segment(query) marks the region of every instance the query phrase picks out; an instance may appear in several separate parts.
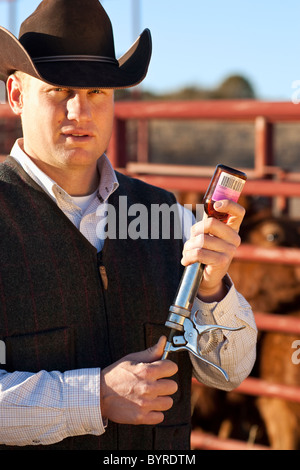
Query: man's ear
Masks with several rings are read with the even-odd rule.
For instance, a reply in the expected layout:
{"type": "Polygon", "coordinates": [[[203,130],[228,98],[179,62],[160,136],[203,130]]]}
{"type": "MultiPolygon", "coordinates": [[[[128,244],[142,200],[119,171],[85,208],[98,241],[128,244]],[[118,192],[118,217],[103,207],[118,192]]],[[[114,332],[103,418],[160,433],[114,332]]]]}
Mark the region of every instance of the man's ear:
{"type": "Polygon", "coordinates": [[[15,114],[20,116],[22,114],[23,102],[23,86],[20,79],[16,76],[12,75],[8,77],[7,84],[6,83],[8,101],[12,110],[15,114]]]}

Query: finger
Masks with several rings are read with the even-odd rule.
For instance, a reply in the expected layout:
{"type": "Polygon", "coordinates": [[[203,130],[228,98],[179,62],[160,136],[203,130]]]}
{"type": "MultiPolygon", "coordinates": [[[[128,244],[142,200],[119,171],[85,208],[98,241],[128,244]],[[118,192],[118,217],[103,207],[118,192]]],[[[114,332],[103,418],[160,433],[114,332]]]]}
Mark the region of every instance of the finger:
{"type": "MultiPolygon", "coordinates": [[[[190,243],[193,238],[198,237],[197,242],[199,243],[199,247],[204,246],[205,242],[210,240],[204,235],[212,235],[228,243],[238,247],[240,243],[240,238],[237,231],[227,222],[226,224],[212,217],[206,219],[203,223],[194,225],[191,230],[191,237],[186,243],[184,248],[189,247],[190,243]]],[[[195,240],[192,242],[195,243],[195,240]]]]}
{"type": "Polygon", "coordinates": [[[165,346],[167,340],[165,336],[162,336],[156,344],[143,351],[140,351],[136,353],[133,353],[129,355],[131,360],[135,360],[138,362],[149,363],[154,362],[158,360],[162,357],[165,346]]]}
{"type": "Polygon", "coordinates": [[[172,408],[173,404],[173,399],[169,396],[159,396],[143,402],[143,406],[142,407],[137,414],[135,421],[135,424],[158,424],[164,420],[164,416],[163,412],[164,412],[172,408]]]}
{"type": "Polygon", "coordinates": [[[229,215],[229,217],[226,223],[226,225],[228,225],[235,230],[238,231],[245,215],[245,208],[240,205],[239,204],[229,200],[221,200],[223,201],[218,201],[214,203],[214,209],[218,212],[225,213],[229,215]]]}
{"type": "Polygon", "coordinates": [[[191,239],[185,244],[184,248],[183,253],[185,253],[191,250],[200,250],[198,251],[206,250],[220,252],[229,252],[234,251],[240,244],[240,238],[236,232],[234,232],[233,237],[230,233],[230,243],[224,240],[215,236],[205,235],[195,237],[191,239]]]}
{"type": "Polygon", "coordinates": [[[156,345],[155,353],[156,359],[154,360],[157,360],[161,358],[163,354],[165,346],[166,346],[167,339],[166,336],[161,336],[157,344],[156,345]]]}
{"type": "Polygon", "coordinates": [[[219,269],[229,265],[232,258],[234,251],[232,250],[225,252],[218,252],[209,250],[201,249],[195,249],[193,250],[189,250],[184,253],[181,262],[185,267],[196,262],[202,263],[202,264],[206,265],[206,271],[208,266],[218,266],[219,269]]]}
{"type": "Polygon", "coordinates": [[[178,385],[176,381],[163,378],[158,380],[153,384],[153,392],[158,396],[167,396],[172,395],[176,393],[178,389],[178,385]]]}
{"type": "Polygon", "coordinates": [[[162,423],[164,420],[164,414],[161,412],[155,411],[151,411],[146,415],[140,423],[141,424],[150,425],[154,425],[162,423]]]}
{"type": "Polygon", "coordinates": [[[167,396],[161,396],[163,397],[158,397],[152,400],[150,406],[151,407],[150,411],[166,411],[172,408],[173,404],[173,400],[171,397],[167,396]]]}
{"type": "Polygon", "coordinates": [[[178,371],[178,367],[177,364],[172,361],[167,359],[168,360],[161,360],[148,364],[147,365],[147,369],[145,379],[156,381],[157,380],[174,376],[178,371]]]}

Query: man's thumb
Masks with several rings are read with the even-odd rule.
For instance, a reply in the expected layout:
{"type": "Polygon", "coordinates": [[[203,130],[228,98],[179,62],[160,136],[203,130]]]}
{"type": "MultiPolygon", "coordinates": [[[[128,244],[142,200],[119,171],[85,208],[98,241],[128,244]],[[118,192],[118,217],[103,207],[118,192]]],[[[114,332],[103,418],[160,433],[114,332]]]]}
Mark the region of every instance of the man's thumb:
{"type": "Polygon", "coordinates": [[[153,346],[149,348],[148,349],[149,355],[153,358],[151,359],[153,360],[148,362],[153,362],[161,359],[163,354],[167,339],[165,336],[161,336],[158,342],[153,346]]]}
{"type": "Polygon", "coordinates": [[[164,349],[167,339],[165,336],[162,336],[156,344],[143,351],[136,353],[133,354],[138,361],[139,362],[149,363],[157,361],[161,359],[164,351],[164,349]]]}

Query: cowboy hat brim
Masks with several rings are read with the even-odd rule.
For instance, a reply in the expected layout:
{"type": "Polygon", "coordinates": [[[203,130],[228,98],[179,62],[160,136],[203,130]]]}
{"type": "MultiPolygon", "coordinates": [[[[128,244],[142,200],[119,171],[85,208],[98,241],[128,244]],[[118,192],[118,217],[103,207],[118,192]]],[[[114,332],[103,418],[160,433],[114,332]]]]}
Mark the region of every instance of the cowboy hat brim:
{"type": "Polygon", "coordinates": [[[151,32],[146,28],[126,53],[116,61],[106,61],[105,58],[85,56],[66,56],[46,57],[41,60],[36,60],[30,56],[24,47],[14,35],[4,28],[0,26],[0,42],[1,46],[0,55],[0,80],[6,81],[9,75],[17,71],[21,71],[38,79],[48,83],[54,86],[60,86],[78,88],[112,88],[116,89],[127,88],[137,85],[144,79],[147,73],[152,50],[151,32]]]}

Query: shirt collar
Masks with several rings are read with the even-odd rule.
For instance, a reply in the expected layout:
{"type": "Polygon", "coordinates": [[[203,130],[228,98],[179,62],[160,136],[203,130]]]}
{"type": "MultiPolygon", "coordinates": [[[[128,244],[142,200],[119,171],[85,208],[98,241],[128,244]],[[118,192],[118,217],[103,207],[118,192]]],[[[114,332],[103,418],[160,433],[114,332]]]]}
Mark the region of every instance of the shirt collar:
{"type": "MultiPolygon", "coordinates": [[[[59,185],[40,169],[23,150],[23,138],[16,140],[11,152],[11,155],[23,168],[36,183],[40,186],[55,200],[57,200],[57,193],[61,194],[64,193],[68,198],[72,197],[66,193],[59,185]]],[[[98,160],[98,166],[99,174],[101,175],[98,190],[98,197],[101,203],[102,202],[106,201],[111,194],[117,189],[119,185],[116,174],[109,160],[104,153],[98,160]]]]}

